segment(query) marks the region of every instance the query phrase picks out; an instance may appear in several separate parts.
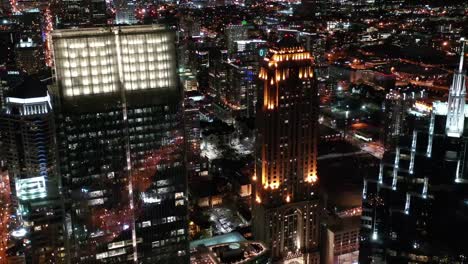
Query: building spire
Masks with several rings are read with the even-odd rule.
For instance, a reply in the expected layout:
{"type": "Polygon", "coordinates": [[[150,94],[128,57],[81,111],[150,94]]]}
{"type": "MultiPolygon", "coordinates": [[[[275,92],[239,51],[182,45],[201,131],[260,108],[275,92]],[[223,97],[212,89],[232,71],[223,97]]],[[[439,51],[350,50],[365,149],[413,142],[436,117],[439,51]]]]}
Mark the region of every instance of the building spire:
{"type": "Polygon", "coordinates": [[[460,54],[459,70],[460,74],[463,70],[464,59],[465,53],[465,46],[466,42],[465,38],[461,38],[460,41],[462,42],[462,46],[460,54]]]}
{"type": "Polygon", "coordinates": [[[462,44],[459,67],[458,70],[454,74],[453,81],[449,91],[448,105],[448,109],[446,127],[446,135],[450,137],[460,137],[462,134],[464,129],[465,109],[465,99],[466,91],[465,80],[465,76],[463,72],[464,54],[465,44],[466,40],[462,37],[460,40],[462,44]]]}

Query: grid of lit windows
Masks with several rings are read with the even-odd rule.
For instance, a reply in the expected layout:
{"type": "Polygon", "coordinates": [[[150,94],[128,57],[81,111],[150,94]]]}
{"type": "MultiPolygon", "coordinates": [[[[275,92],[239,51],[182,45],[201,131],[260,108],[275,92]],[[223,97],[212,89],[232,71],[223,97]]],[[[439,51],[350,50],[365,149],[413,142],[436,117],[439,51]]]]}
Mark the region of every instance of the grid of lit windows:
{"type": "Polygon", "coordinates": [[[54,40],[55,49],[55,60],[57,72],[56,73],[64,92],[64,95],[68,97],[74,96],[115,92],[118,81],[118,72],[116,56],[116,46],[112,39],[111,35],[93,37],[60,39],[54,40]]]}
{"type": "Polygon", "coordinates": [[[127,35],[121,36],[120,45],[122,54],[123,74],[124,86],[126,90],[133,90],[153,88],[173,87],[175,84],[175,79],[172,73],[175,69],[174,58],[169,54],[173,54],[172,47],[169,42],[170,38],[168,33],[155,35],[151,34],[127,35]]]}
{"type": "Polygon", "coordinates": [[[54,47],[54,55],[56,70],[56,76],[64,96],[69,97],[117,92],[120,82],[125,90],[135,90],[176,87],[176,70],[173,40],[172,34],[162,28],[154,27],[144,30],[133,27],[117,27],[109,29],[82,29],[78,31],[59,30],[52,35],[54,47]]]}

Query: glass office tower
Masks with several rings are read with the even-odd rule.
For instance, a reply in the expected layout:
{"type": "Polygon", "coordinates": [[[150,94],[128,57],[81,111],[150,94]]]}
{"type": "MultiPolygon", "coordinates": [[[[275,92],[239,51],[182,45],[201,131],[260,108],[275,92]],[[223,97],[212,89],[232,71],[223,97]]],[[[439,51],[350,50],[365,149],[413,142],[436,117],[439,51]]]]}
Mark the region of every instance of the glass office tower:
{"type": "Polygon", "coordinates": [[[150,26],[99,28],[55,31],[52,35],[54,54],[56,84],[53,88],[58,111],[57,119],[60,168],[67,194],[67,229],[70,240],[70,254],[73,263],[181,263],[188,262],[186,173],[184,159],[185,152],[182,95],[177,78],[174,33],[161,26],[150,26]]]}

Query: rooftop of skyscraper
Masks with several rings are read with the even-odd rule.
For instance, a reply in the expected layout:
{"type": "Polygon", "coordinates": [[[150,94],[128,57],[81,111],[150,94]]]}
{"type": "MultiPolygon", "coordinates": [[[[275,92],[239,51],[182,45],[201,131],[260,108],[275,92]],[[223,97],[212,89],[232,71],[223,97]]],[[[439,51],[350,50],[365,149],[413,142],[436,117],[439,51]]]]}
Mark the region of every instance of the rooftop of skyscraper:
{"type": "Polygon", "coordinates": [[[46,84],[35,78],[31,77],[26,77],[20,84],[12,88],[7,94],[7,96],[12,97],[26,99],[28,98],[41,97],[47,96],[47,88],[46,84]]]}

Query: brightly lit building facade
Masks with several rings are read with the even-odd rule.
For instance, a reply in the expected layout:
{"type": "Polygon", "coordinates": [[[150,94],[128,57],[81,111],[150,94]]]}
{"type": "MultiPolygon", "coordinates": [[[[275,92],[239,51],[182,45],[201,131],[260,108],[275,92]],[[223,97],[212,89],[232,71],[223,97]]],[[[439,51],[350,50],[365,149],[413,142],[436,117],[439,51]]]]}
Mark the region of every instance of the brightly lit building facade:
{"type": "Polygon", "coordinates": [[[70,255],[73,263],[183,263],[188,261],[186,174],[184,162],[184,130],[182,104],[182,96],[177,77],[174,33],[158,25],[104,28],[94,28],[56,31],[52,35],[54,50],[56,84],[53,88],[59,112],[57,119],[60,166],[64,187],[68,190],[67,229],[70,240],[70,255]]]}
{"type": "Polygon", "coordinates": [[[253,219],[254,234],[255,238],[266,242],[271,248],[273,260],[282,260],[286,263],[319,263],[320,257],[318,252],[319,242],[319,223],[320,205],[316,187],[318,183],[317,168],[317,134],[318,92],[316,88],[313,59],[309,52],[305,51],[292,36],[286,36],[270,49],[260,68],[259,77],[261,81],[258,94],[257,123],[258,135],[257,142],[256,169],[252,180],[255,182],[253,219]]]}
{"type": "Polygon", "coordinates": [[[1,153],[8,169],[12,194],[11,201],[16,209],[15,216],[9,224],[14,230],[11,235],[13,241],[26,241],[22,250],[27,263],[63,263],[65,251],[65,241],[63,225],[63,202],[61,197],[60,178],[56,170],[57,160],[55,139],[54,116],[52,110],[51,99],[47,91],[46,86],[38,81],[27,78],[23,83],[7,92],[5,98],[5,105],[0,115],[0,124],[2,147],[1,153]]]}
{"type": "Polygon", "coordinates": [[[360,263],[464,263],[468,254],[468,248],[463,240],[468,234],[466,222],[468,218],[468,165],[466,152],[468,145],[468,129],[466,122],[468,111],[465,100],[466,86],[465,82],[466,74],[463,68],[464,53],[462,48],[459,67],[454,71],[453,82],[449,92],[448,102],[437,101],[430,103],[423,100],[414,102],[414,107],[407,109],[406,127],[408,132],[401,132],[394,147],[385,152],[377,175],[364,179],[363,194],[363,207],[361,223],[360,263]]]}

